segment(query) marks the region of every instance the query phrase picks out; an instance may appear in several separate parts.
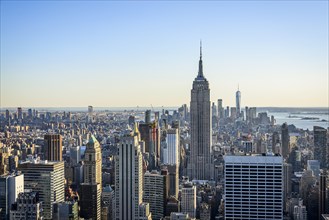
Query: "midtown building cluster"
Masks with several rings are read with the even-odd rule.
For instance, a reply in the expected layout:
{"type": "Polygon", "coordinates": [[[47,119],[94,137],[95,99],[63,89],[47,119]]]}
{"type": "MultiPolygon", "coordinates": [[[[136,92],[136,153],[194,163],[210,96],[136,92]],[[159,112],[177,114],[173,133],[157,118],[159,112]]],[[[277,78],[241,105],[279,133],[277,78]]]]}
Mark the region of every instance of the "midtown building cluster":
{"type": "Polygon", "coordinates": [[[224,107],[222,98],[211,103],[210,96],[210,86],[203,72],[201,48],[198,73],[192,84],[190,105],[183,104],[179,109],[157,111],[151,110],[95,111],[91,105],[84,111],[53,111],[30,109],[5,110],[0,116],[0,219],[18,220],[23,219],[55,219],[132,220],[221,219],[249,220],[264,219],[309,220],[328,219],[329,207],[329,180],[328,176],[329,160],[328,128],[314,126],[313,130],[304,130],[288,124],[276,125],[274,117],[258,111],[255,107],[241,107],[241,91],[235,93],[236,107],[224,107]]]}

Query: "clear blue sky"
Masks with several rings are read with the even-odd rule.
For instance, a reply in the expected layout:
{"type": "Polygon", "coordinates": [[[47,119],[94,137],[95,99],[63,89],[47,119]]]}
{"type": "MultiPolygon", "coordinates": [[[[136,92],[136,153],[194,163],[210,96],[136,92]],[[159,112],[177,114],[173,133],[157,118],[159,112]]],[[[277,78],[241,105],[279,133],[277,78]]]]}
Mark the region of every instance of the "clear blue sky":
{"type": "Polygon", "coordinates": [[[1,107],[33,106],[40,107],[109,106],[176,106],[190,102],[190,90],[197,73],[199,54],[199,42],[202,38],[203,49],[204,73],[210,84],[212,102],[222,97],[224,105],[235,105],[235,92],[239,83],[242,96],[242,106],[328,106],[328,1],[227,1],[191,2],[111,1],[1,1],[1,107]]]}

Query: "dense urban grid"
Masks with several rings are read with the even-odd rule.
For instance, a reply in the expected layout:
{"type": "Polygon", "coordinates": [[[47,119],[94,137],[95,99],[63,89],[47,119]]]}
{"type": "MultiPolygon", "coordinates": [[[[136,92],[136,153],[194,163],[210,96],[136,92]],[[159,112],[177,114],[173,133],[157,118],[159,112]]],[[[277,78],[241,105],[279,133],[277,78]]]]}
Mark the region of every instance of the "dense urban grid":
{"type": "Polygon", "coordinates": [[[124,220],[137,219],[141,220],[158,219],[168,220],[185,219],[233,219],[237,220],[276,219],[308,220],[329,219],[329,180],[328,176],[329,160],[328,128],[314,126],[313,130],[305,130],[286,123],[277,125],[274,116],[270,116],[265,112],[259,112],[256,107],[241,107],[241,91],[236,92],[236,106],[224,107],[222,99],[211,103],[209,83],[203,72],[202,54],[200,49],[199,71],[192,85],[190,105],[184,104],[179,109],[148,110],[96,111],[91,105],[84,111],[55,111],[19,108],[1,112],[0,137],[0,219],[20,220],[25,219],[82,219],[105,220],[109,219],[124,220]]]}

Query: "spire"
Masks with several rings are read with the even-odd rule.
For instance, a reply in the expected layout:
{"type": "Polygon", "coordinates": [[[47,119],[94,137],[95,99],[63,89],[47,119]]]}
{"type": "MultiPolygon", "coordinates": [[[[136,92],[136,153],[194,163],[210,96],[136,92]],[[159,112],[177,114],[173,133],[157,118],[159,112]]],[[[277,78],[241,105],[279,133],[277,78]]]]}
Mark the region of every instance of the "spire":
{"type": "Polygon", "coordinates": [[[198,78],[204,78],[203,73],[202,57],[202,42],[200,39],[200,56],[199,65],[198,78]]]}

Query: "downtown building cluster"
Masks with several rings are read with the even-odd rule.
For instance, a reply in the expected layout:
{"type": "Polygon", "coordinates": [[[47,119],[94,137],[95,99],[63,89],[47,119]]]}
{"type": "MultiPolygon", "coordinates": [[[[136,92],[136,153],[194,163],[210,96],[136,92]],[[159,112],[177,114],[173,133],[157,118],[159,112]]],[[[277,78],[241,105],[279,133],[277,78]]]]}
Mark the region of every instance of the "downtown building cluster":
{"type": "Polygon", "coordinates": [[[288,124],[276,125],[274,117],[253,107],[241,107],[241,93],[239,88],[235,95],[236,106],[224,108],[222,99],[217,99],[217,104],[210,101],[210,85],[203,72],[203,61],[200,47],[200,56],[198,73],[192,84],[190,106],[184,105],[177,109],[149,110],[95,111],[92,106],[88,106],[88,111],[49,111],[30,109],[7,110],[1,113],[0,132],[0,219],[94,219],[139,220],[160,219],[164,220],[187,219],[278,219],[309,220],[326,219],[325,214],[329,212],[328,168],[329,160],[328,129],[315,126],[312,131],[300,129],[288,124]]]}

